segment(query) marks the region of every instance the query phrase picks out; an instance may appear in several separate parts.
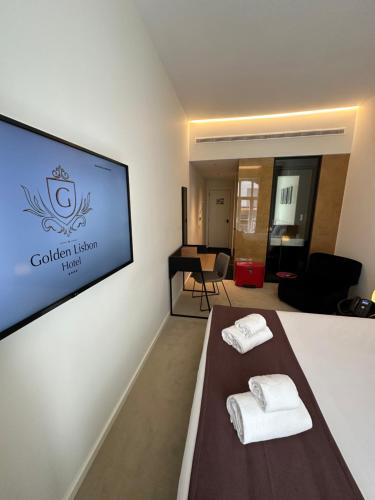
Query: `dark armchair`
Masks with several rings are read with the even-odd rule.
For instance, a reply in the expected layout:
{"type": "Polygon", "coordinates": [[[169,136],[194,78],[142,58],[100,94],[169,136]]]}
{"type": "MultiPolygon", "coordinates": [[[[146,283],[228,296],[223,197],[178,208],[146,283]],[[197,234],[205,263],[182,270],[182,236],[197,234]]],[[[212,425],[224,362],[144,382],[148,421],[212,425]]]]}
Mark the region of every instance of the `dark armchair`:
{"type": "Polygon", "coordinates": [[[344,257],[323,253],[313,253],[310,257],[307,270],[302,276],[292,280],[284,280],[279,284],[278,291],[278,295],[281,300],[294,307],[304,312],[328,314],[335,313],[339,301],[347,297],[350,287],[357,284],[360,276],[362,265],[360,262],[344,257]]]}

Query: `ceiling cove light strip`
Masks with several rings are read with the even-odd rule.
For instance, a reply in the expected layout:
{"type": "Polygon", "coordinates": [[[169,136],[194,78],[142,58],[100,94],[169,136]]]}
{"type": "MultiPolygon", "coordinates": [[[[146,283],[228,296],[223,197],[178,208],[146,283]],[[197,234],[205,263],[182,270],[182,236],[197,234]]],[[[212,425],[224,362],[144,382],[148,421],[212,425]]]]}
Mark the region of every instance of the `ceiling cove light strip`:
{"type": "Polygon", "coordinates": [[[221,118],[199,119],[190,120],[190,123],[208,123],[223,122],[240,121],[249,120],[268,119],[289,117],[298,116],[304,116],[321,114],[326,113],[332,113],[348,111],[353,111],[357,110],[360,106],[356,105],[354,106],[340,107],[301,111],[261,115],[245,116],[233,117],[221,118]]]}

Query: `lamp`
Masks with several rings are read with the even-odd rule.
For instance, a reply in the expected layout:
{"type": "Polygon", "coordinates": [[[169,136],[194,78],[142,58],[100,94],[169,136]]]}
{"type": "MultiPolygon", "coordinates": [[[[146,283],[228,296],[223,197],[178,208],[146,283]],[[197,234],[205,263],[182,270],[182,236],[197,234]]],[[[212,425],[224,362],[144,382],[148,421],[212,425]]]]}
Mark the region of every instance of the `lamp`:
{"type": "Polygon", "coordinates": [[[373,303],[374,302],[375,304],[375,289],[372,294],[372,295],[371,299],[373,303]]]}

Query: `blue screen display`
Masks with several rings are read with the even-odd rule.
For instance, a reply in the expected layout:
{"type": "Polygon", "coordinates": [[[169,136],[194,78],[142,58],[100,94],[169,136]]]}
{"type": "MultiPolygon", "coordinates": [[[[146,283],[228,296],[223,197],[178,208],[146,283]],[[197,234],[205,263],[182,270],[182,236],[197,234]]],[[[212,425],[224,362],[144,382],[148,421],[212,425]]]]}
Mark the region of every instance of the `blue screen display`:
{"type": "Polygon", "coordinates": [[[133,261],[132,250],[127,166],[80,149],[0,119],[0,216],[1,239],[0,280],[0,332],[2,336],[17,325],[111,272],[133,261]]]}

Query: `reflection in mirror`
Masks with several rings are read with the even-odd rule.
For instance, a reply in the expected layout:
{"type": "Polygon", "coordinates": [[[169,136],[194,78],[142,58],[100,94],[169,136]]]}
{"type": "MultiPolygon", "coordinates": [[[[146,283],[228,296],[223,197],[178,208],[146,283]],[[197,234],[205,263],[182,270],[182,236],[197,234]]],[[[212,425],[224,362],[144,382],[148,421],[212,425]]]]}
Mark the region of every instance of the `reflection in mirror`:
{"type": "Polygon", "coordinates": [[[314,210],[315,198],[319,173],[320,157],[315,157],[285,158],[275,160],[275,178],[270,221],[269,240],[266,265],[266,281],[277,281],[277,273],[282,271],[298,274],[304,270],[308,253],[310,236],[314,210]]]}

